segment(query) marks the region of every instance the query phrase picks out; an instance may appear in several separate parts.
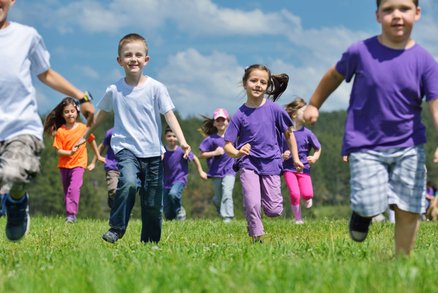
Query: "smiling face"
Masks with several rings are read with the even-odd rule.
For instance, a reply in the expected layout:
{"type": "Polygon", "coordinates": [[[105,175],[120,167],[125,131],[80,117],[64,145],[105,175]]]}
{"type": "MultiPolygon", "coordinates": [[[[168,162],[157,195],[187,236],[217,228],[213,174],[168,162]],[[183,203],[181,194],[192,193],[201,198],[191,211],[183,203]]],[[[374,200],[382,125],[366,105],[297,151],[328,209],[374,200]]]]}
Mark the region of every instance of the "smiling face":
{"type": "Polygon", "coordinates": [[[244,89],[246,90],[247,96],[249,101],[263,99],[269,83],[269,73],[266,71],[261,69],[255,68],[250,72],[248,77],[244,83],[244,89]]]}
{"type": "Polygon", "coordinates": [[[221,117],[217,117],[219,118],[215,119],[213,124],[216,129],[217,129],[219,134],[220,134],[224,133],[229,123],[228,119],[221,117]]]}
{"type": "Polygon", "coordinates": [[[76,106],[72,104],[69,104],[63,107],[62,116],[66,122],[67,123],[65,123],[67,127],[70,127],[74,125],[76,121],[78,116],[78,112],[76,106]]]}
{"type": "Polygon", "coordinates": [[[167,131],[165,134],[165,140],[168,148],[170,149],[174,149],[176,147],[178,140],[174,132],[170,131],[167,131]]]}
{"type": "Polygon", "coordinates": [[[0,0],[0,29],[2,29],[8,26],[7,17],[10,8],[15,2],[15,0],[0,0]]]}
{"type": "Polygon", "coordinates": [[[381,24],[382,31],[381,36],[381,42],[389,47],[400,48],[406,47],[410,45],[410,38],[414,23],[421,17],[421,9],[414,4],[413,0],[383,0],[376,12],[377,21],[381,24]]]}
{"type": "Polygon", "coordinates": [[[141,40],[128,42],[122,46],[117,61],[123,68],[127,76],[139,76],[143,74],[143,69],[149,60],[149,55],[148,57],[146,53],[147,49],[145,43],[141,40]]]}

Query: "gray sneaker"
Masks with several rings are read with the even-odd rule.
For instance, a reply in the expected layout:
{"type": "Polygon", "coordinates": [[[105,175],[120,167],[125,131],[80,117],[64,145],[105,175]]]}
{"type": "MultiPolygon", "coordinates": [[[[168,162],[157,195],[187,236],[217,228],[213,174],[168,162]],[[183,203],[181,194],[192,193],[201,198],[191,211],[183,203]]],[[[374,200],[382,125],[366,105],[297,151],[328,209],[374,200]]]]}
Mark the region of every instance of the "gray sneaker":
{"type": "Polygon", "coordinates": [[[6,235],[9,240],[13,241],[17,241],[23,238],[23,236],[28,232],[30,222],[28,200],[28,196],[27,192],[19,202],[12,202],[9,195],[7,196],[5,205],[6,205],[7,216],[6,231],[6,235]]]}
{"type": "Polygon", "coordinates": [[[176,220],[179,221],[184,221],[186,218],[186,212],[184,208],[185,207],[181,207],[181,208],[178,212],[176,216],[176,220]]]}
{"type": "Polygon", "coordinates": [[[114,243],[120,239],[121,237],[121,236],[116,230],[112,229],[106,232],[106,233],[102,235],[102,239],[110,243],[114,243]]]}

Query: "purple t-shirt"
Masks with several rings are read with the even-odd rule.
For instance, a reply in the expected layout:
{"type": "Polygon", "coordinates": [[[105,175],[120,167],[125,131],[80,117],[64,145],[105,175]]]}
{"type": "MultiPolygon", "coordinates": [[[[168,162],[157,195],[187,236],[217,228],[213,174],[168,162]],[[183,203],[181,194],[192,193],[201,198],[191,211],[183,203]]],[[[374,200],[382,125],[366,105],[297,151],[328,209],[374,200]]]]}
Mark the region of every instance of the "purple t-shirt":
{"type": "Polygon", "coordinates": [[[225,141],[233,143],[238,150],[245,144],[249,143],[251,147],[250,155],[240,157],[235,163],[238,168],[243,168],[252,170],[261,175],[279,175],[282,170],[282,137],[287,128],[293,125],[292,120],[284,109],[270,100],[266,100],[265,104],[257,108],[252,108],[242,105],[232,117],[224,137],[225,141]]]}
{"type": "Polygon", "coordinates": [[[107,149],[106,155],[105,158],[105,162],[104,167],[105,171],[115,170],[117,171],[118,170],[116,157],[111,147],[111,139],[113,131],[113,127],[106,132],[104,139],[102,143],[107,149]]]}
{"type": "MultiPolygon", "coordinates": [[[[304,165],[303,173],[310,174],[310,165],[308,161],[307,162],[307,157],[312,149],[317,150],[321,148],[320,143],[314,133],[310,130],[304,127],[300,129],[293,132],[297,143],[299,159],[304,165]]],[[[283,169],[289,171],[296,172],[292,157],[287,160],[283,162],[283,169]]],[[[289,149],[286,139],[283,139],[283,152],[289,149]]]]}
{"type": "Polygon", "coordinates": [[[171,188],[173,184],[179,182],[187,185],[188,169],[188,160],[193,161],[194,155],[191,151],[189,154],[188,159],[184,159],[183,157],[185,153],[183,149],[178,146],[174,151],[170,151],[166,149],[166,153],[165,151],[163,160],[164,176],[164,188],[171,188]]]}
{"type": "Polygon", "coordinates": [[[417,44],[408,49],[401,50],[389,48],[381,44],[376,36],[354,44],[348,48],[336,65],[336,69],[349,82],[354,78],[346,120],[342,151],[342,155],[364,150],[379,150],[397,147],[409,147],[426,143],[425,127],[421,122],[421,108],[423,95],[429,100],[438,98],[438,64],[426,50],[417,44]]]}
{"type": "MultiPolygon", "coordinates": [[[[225,153],[223,155],[211,157],[207,159],[208,171],[207,173],[209,178],[210,177],[222,178],[226,175],[236,175],[233,169],[234,159],[230,157],[225,153]]],[[[224,138],[217,134],[213,134],[206,137],[200,144],[199,149],[202,152],[210,152],[215,150],[219,147],[224,147],[225,142],[224,138]]]]}

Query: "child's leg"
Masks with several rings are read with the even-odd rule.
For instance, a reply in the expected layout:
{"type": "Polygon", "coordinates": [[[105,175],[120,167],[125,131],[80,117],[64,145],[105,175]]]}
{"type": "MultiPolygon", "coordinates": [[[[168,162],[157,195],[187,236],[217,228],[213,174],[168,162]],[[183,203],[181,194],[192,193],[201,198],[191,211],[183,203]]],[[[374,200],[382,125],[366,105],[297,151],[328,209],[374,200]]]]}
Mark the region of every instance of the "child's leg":
{"type": "Polygon", "coordinates": [[[111,211],[109,223],[110,227],[117,232],[119,237],[123,236],[127,228],[132,209],[134,205],[138,186],[138,175],[140,171],[140,163],[133,153],[128,150],[124,149],[116,153],[120,175],[115,197],[111,211]]]}
{"type": "Polygon", "coordinates": [[[169,194],[170,190],[169,188],[163,188],[163,205],[164,215],[166,220],[171,220],[175,219],[177,213],[173,212],[174,210],[173,206],[172,201],[169,194]]]}
{"type": "Polygon", "coordinates": [[[251,170],[242,168],[240,171],[240,177],[243,193],[244,206],[247,223],[248,232],[251,237],[256,237],[264,235],[264,230],[261,218],[261,197],[260,176],[251,170]]]}
{"type": "Polygon", "coordinates": [[[409,255],[413,248],[415,243],[416,234],[419,226],[419,215],[417,214],[404,211],[401,210],[396,207],[395,210],[395,250],[397,255],[406,254],[404,255],[409,255]]]}
{"type": "Polygon", "coordinates": [[[77,167],[72,169],[68,169],[70,174],[70,181],[66,195],[65,200],[66,198],[66,210],[67,216],[71,216],[75,218],[78,212],[78,209],[80,197],[80,190],[83,183],[84,168],[77,167]]]}
{"type": "Polygon", "coordinates": [[[182,219],[181,217],[183,216],[180,216],[182,211],[184,211],[182,203],[182,196],[185,185],[181,182],[177,182],[172,185],[172,186],[168,194],[169,200],[170,198],[171,203],[170,207],[172,215],[174,214],[176,219],[180,220],[184,220],[185,218],[185,214],[182,219]]]}
{"type": "Polygon", "coordinates": [[[163,166],[161,156],[146,158],[139,159],[141,163],[141,169],[144,176],[142,187],[140,188],[141,210],[142,227],[141,232],[141,242],[153,242],[157,243],[160,241],[162,228],[163,190],[163,166]]]}
{"type": "Polygon", "coordinates": [[[281,192],[281,180],[279,175],[262,175],[261,178],[261,196],[262,206],[265,212],[268,217],[277,217],[281,215],[283,211],[283,198],[281,192]]]}
{"type": "Polygon", "coordinates": [[[108,195],[108,199],[107,200],[109,208],[112,208],[117,187],[118,181],[120,175],[119,171],[115,170],[108,170],[106,173],[106,179],[108,195]]]}
{"type": "Polygon", "coordinates": [[[220,215],[220,211],[222,196],[222,178],[212,178],[213,186],[213,190],[214,194],[212,200],[213,203],[216,208],[217,211],[220,215]]]}
{"type": "Polygon", "coordinates": [[[311,177],[309,174],[303,173],[297,173],[297,178],[300,192],[302,197],[306,202],[306,208],[310,208],[312,205],[313,193],[313,189],[311,177]]]}
{"type": "Polygon", "coordinates": [[[294,216],[295,220],[297,223],[302,221],[302,217],[300,207],[300,189],[298,183],[297,177],[295,172],[285,171],[283,174],[285,181],[287,187],[289,192],[290,198],[291,209],[294,216]]]}
{"type": "Polygon", "coordinates": [[[221,180],[222,190],[222,195],[220,207],[220,213],[222,218],[225,219],[232,219],[234,216],[233,195],[233,191],[235,180],[235,176],[233,175],[227,175],[221,180]]]}

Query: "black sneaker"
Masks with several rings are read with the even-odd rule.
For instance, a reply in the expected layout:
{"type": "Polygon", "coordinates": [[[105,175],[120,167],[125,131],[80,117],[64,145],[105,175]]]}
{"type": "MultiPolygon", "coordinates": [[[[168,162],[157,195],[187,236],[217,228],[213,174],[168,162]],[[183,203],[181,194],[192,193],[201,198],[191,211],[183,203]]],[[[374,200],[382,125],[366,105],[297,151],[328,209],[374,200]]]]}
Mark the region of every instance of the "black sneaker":
{"type": "Polygon", "coordinates": [[[106,233],[102,235],[102,239],[110,243],[114,243],[120,239],[121,238],[121,234],[114,229],[110,229],[110,230],[106,232],[106,233]]]}
{"type": "Polygon", "coordinates": [[[9,195],[6,199],[6,211],[7,216],[6,231],[6,235],[9,240],[13,241],[17,241],[21,239],[27,232],[29,227],[30,222],[28,200],[28,194],[26,193],[22,199],[17,203],[11,201],[9,195]]]}
{"type": "Polygon", "coordinates": [[[349,226],[349,232],[352,239],[357,242],[362,242],[366,239],[371,222],[372,218],[370,217],[363,217],[353,211],[350,219],[349,226]]]}

